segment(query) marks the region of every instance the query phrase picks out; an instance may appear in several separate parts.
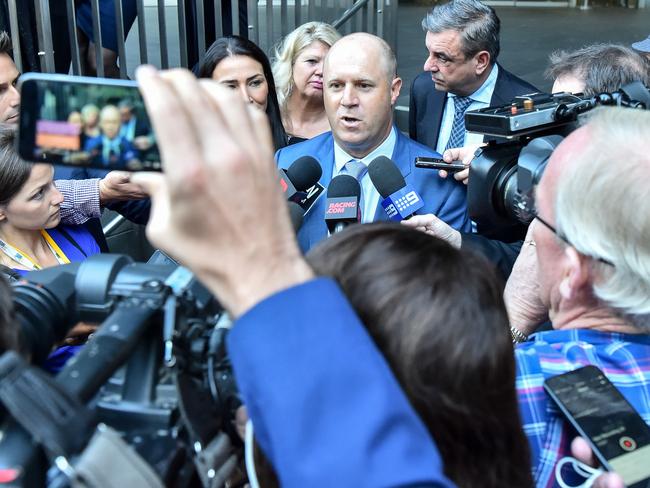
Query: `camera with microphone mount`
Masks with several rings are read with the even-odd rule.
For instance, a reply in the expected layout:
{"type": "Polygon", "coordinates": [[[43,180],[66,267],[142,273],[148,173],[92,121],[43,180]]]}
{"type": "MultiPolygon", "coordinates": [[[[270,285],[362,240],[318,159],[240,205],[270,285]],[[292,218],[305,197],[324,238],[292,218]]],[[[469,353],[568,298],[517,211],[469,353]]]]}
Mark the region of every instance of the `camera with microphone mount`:
{"type": "Polygon", "coordinates": [[[591,97],[564,93],[548,94],[538,93],[516,97],[511,104],[470,111],[465,114],[465,130],[497,138],[477,150],[471,166],[468,188],[468,206],[470,217],[481,226],[493,230],[488,237],[499,238],[504,241],[523,239],[527,224],[533,219],[534,205],[534,188],[539,183],[552,152],[569,133],[576,128],[580,116],[599,106],[618,106],[639,109],[650,109],[650,89],[639,82],[633,82],[612,93],[601,93],[591,97]],[[508,234],[509,238],[500,238],[500,234],[508,234]]]}

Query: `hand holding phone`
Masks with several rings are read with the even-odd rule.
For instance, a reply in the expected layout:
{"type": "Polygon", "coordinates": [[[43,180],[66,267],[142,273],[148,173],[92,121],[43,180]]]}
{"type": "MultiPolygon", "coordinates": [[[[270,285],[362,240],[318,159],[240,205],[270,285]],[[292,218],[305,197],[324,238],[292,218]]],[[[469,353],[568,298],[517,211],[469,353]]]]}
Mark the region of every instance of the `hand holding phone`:
{"type": "Polygon", "coordinates": [[[631,405],[608,379],[601,370],[594,366],[588,366],[547,379],[544,383],[544,389],[581,436],[585,438],[590,445],[597,459],[607,471],[614,471],[620,475],[628,488],[650,488],[650,428],[631,405]]]}
{"type": "Polygon", "coordinates": [[[75,166],[86,166],[110,170],[114,169],[131,171],[148,170],[160,171],[161,165],[155,137],[137,85],[134,81],[103,79],[34,73],[29,73],[20,78],[21,101],[18,140],[18,151],[23,160],[75,166]]]}

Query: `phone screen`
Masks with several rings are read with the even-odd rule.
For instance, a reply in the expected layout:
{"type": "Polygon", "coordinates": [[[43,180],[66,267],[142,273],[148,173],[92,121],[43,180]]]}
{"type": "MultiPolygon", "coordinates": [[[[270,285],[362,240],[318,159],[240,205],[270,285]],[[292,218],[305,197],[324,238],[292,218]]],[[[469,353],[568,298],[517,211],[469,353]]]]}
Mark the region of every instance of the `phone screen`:
{"type": "Polygon", "coordinates": [[[592,365],[545,380],[545,388],[571,421],[580,433],[588,438],[601,461],[608,465],[609,469],[621,475],[628,487],[650,487],[650,428],[616,388],[600,370],[592,365]]]}
{"type": "Polygon", "coordinates": [[[136,83],[127,81],[40,74],[29,74],[21,77],[21,108],[18,143],[21,157],[29,161],[132,171],[147,170],[160,170],[161,166],[156,139],[136,83]]]}

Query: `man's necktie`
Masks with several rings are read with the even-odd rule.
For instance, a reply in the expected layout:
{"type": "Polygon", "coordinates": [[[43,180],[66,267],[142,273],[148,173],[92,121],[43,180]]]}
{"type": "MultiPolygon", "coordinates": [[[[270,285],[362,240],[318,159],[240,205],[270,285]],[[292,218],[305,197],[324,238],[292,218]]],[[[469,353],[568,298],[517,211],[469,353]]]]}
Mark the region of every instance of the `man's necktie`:
{"type": "Polygon", "coordinates": [[[361,184],[362,179],[366,174],[368,170],[367,166],[361,161],[354,159],[352,159],[344,165],[342,173],[347,174],[355,178],[359,183],[361,187],[360,198],[359,203],[359,207],[363,214],[363,187],[361,184]]]}
{"type": "Polygon", "coordinates": [[[445,150],[452,148],[461,147],[464,145],[465,135],[465,130],[464,115],[467,109],[473,100],[469,97],[461,97],[457,96],[453,98],[455,107],[455,111],[453,121],[452,128],[449,139],[445,148],[445,150]]]}
{"type": "Polygon", "coordinates": [[[364,176],[367,172],[367,166],[361,161],[354,159],[352,159],[344,165],[344,169],[346,173],[352,176],[360,182],[364,176]]]}

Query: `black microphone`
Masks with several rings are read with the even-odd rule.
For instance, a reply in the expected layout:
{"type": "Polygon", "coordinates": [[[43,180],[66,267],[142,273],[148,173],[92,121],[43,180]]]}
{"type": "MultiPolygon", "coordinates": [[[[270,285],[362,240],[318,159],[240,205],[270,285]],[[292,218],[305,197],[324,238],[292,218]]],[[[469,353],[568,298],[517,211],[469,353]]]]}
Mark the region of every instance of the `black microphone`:
{"type": "Polygon", "coordinates": [[[298,204],[294,202],[290,201],[287,204],[289,211],[290,218],[293,229],[295,233],[298,233],[302,225],[304,216],[304,211],[302,207],[298,204]]]}
{"type": "Polygon", "coordinates": [[[303,156],[294,161],[288,169],[279,169],[280,183],[283,193],[287,200],[293,201],[300,204],[306,198],[306,191],[317,184],[322,175],[322,168],[316,159],[310,156],[303,156]]]}
{"type": "Polygon", "coordinates": [[[331,234],[337,233],[341,231],[351,223],[356,223],[361,221],[361,213],[359,204],[361,193],[361,188],[359,182],[353,177],[349,175],[338,175],[331,181],[327,191],[327,197],[325,215],[325,220],[331,234]]]}
{"type": "Polygon", "coordinates": [[[399,221],[408,219],[424,206],[422,199],[414,189],[405,180],[398,168],[392,160],[384,156],[379,156],[372,161],[368,166],[368,174],[373,184],[382,197],[381,204],[391,220],[399,221]]]}

